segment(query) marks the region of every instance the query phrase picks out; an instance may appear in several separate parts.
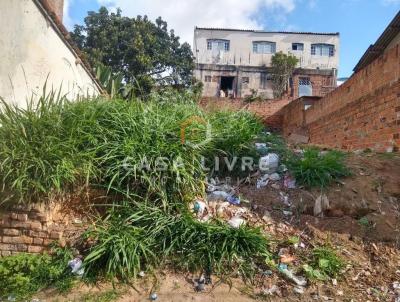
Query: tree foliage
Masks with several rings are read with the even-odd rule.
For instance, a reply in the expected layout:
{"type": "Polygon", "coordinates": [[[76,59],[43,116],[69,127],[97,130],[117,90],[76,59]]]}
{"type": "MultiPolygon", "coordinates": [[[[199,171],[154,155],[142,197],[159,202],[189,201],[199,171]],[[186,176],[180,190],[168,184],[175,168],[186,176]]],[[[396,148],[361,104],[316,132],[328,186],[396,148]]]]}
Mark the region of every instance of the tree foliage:
{"type": "Polygon", "coordinates": [[[286,90],[288,81],[292,75],[295,68],[299,60],[293,55],[289,54],[285,54],[280,51],[272,56],[271,66],[272,68],[272,72],[273,92],[275,98],[279,98],[283,95],[286,90]]]}
{"type": "Polygon", "coordinates": [[[159,17],[154,23],[145,16],[139,16],[132,18],[122,16],[119,8],[115,13],[108,11],[105,7],[101,7],[98,12],[90,11],[84,21],[84,25],[75,25],[71,37],[77,45],[85,54],[93,66],[99,65],[111,68],[113,72],[122,74],[125,83],[138,83],[143,90],[149,90],[154,84],[161,85],[169,85],[186,86],[190,84],[193,67],[193,56],[189,43],[180,43],[173,30],[168,31],[166,22],[159,17]]]}

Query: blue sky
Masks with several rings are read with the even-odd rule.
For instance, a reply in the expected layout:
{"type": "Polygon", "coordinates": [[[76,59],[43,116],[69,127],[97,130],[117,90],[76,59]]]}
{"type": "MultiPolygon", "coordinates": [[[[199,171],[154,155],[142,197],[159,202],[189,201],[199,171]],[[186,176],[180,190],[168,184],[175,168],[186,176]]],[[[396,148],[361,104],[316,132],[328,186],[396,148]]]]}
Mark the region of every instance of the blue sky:
{"type": "Polygon", "coordinates": [[[65,0],[65,16],[64,21],[67,27],[71,29],[73,24],[81,23],[89,10],[97,10],[102,4],[113,10],[119,6],[127,16],[146,15],[153,19],[161,15],[183,40],[192,43],[193,26],[213,26],[239,28],[248,28],[274,30],[308,31],[323,32],[340,32],[340,62],[339,73],[340,77],[350,76],[353,68],[369,45],[374,43],[395,15],[400,9],[400,0],[245,0],[139,0],[65,0]]]}

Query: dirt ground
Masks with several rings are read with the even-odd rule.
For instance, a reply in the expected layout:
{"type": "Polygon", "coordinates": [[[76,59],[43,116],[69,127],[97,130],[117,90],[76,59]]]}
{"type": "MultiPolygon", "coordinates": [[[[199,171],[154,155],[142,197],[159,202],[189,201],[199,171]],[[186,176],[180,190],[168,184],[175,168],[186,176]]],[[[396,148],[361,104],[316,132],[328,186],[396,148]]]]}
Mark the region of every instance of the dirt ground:
{"type": "MultiPolygon", "coordinates": [[[[300,237],[301,246],[291,250],[296,258],[290,266],[296,269],[306,251],[315,246],[328,244],[333,247],[346,263],[346,268],[338,279],[324,282],[308,282],[303,294],[295,293],[293,284],[280,276],[278,272],[258,277],[254,285],[247,285],[239,280],[232,280],[231,287],[216,280],[202,292],[195,292],[193,284],[193,277],[170,273],[161,273],[143,278],[132,287],[126,286],[118,289],[119,294],[113,298],[117,301],[149,301],[149,293],[155,291],[158,295],[157,301],[253,301],[258,300],[263,301],[400,301],[397,281],[400,281],[400,223],[400,155],[365,153],[348,155],[347,163],[353,174],[323,191],[328,197],[330,206],[321,217],[315,217],[313,213],[315,200],[321,194],[321,190],[308,191],[301,188],[289,189],[283,188],[283,181],[277,181],[257,190],[254,182],[241,184],[238,188],[239,194],[250,202],[244,205],[249,209],[248,220],[250,224],[262,227],[266,234],[279,241],[272,248],[278,253],[280,239],[284,240],[292,236],[300,237]],[[284,203],[282,195],[288,196],[289,205],[284,203]],[[269,289],[273,294],[268,295],[269,289]]],[[[42,301],[111,301],[102,298],[101,293],[110,289],[110,284],[106,286],[90,288],[82,286],[66,296],[55,295],[50,292],[41,293],[37,298],[42,301]]]]}

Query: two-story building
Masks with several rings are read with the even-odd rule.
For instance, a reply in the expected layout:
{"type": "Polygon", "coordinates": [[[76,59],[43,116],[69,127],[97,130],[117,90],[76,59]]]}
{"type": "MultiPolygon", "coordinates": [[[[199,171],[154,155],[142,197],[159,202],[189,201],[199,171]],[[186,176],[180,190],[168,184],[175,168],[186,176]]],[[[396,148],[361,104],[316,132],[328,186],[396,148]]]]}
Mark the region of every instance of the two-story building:
{"type": "Polygon", "coordinates": [[[288,97],[293,98],[307,95],[322,96],[336,87],[336,79],[339,60],[339,33],[282,32],[210,28],[202,28],[196,27],[194,31],[194,53],[196,66],[194,74],[196,79],[204,83],[203,96],[210,97],[220,96],[245,97],[255,91],[264,98],[273,99],[273,94],[271,78],[271,58],[277,52],[290,53],[298,58],[298,65],[288,83],[288,97]]]}

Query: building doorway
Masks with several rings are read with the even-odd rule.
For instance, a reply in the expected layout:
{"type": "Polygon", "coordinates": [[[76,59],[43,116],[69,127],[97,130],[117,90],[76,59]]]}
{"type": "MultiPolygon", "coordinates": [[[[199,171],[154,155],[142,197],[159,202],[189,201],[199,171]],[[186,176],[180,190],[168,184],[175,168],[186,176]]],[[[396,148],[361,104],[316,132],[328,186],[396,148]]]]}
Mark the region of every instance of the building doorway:
{"type": "Polygon", "coordinates": [[[235,77],[231,76],[221,76],[220,79],[220,97],[234,97],[234,81],[235,77]]]}

